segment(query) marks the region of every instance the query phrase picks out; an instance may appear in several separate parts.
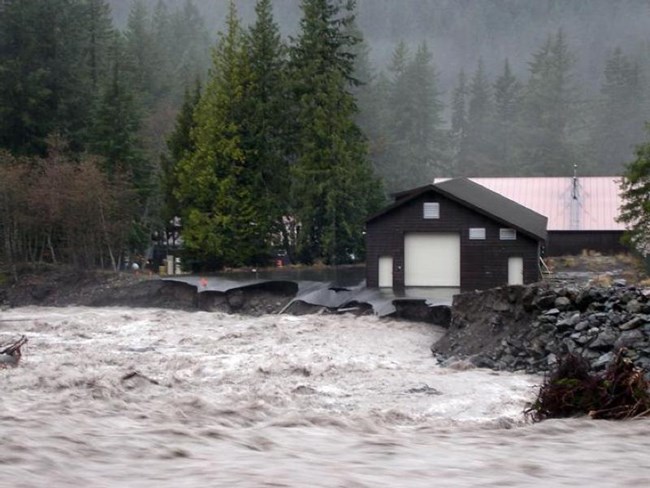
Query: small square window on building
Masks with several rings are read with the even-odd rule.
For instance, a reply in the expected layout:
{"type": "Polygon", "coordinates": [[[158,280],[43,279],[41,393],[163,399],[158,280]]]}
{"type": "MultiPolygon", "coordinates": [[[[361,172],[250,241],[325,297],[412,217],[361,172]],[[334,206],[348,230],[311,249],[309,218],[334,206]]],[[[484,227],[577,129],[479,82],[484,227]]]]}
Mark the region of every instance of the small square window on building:
{"type": "Polygon", "coordinates": [[[500,240],[516,240],[517,238],[516,230],[515,229],[507,228],[501,228],[500,231],[500,240]]]}
{"type": "Polygon", "coordinates": [[[472,240],[485,240],[486,238],[486,229],[484,228],[470,228],[469,231],[469,239],[472,240]]]}
{"type": "Polygon", "coordinates": [[[435,202],[425,202],[423,208],[423,219],[439,219],[439,203],[435,202]]]}

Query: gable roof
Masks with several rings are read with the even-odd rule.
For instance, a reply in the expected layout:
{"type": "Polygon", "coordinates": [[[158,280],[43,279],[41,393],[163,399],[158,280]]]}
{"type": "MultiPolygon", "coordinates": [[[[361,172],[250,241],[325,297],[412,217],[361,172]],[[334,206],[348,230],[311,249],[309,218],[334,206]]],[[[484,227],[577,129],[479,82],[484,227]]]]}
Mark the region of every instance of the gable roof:
{"type": "MultiPolygon", "coordinates": [[[[624,224],[617,222],[616,218],[620,213],[622,202],[620,191],[621,177],[615,176],[606,177],[577,177],[574,184],[574,177],[515,177],[469,178],[470,180],[504,196],[547,217],[549,231],[568,231],[572,230],[589,231],[625,231],[624,224]]],[[[445,181],[448,179],[437,178],[434,183],[445,181]]]]}
{"type": "Polygon", "coordinates": [[[436,184],[432,184],[395,194],[395,202],[369,218],[366,222],[370,222],[383,215],[428,192],[438,193],[465,206],[477,212],[488,216],[501,223],[514,228],[538,240],[546,240],[546,232],[547,218],[485,187],[473,182],[466,178],[456,178],[436,184]]]}

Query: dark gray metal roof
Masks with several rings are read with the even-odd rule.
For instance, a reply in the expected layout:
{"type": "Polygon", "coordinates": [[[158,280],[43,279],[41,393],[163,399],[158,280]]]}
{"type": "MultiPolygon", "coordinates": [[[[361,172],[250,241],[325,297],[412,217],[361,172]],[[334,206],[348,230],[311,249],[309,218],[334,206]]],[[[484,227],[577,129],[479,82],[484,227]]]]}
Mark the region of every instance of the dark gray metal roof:
{"type": "Polygon", "coordinates": [[[514,228],[538,240],[546,240],[547,217],[533,211],[503,196],[465,178],[456,178],[436,184],[432,184],[396,194],[397,201],[369,218],[369,222],[383,215],[428,192],[438,193],[480,213],[488,216],[501,223],[514,228]]]}

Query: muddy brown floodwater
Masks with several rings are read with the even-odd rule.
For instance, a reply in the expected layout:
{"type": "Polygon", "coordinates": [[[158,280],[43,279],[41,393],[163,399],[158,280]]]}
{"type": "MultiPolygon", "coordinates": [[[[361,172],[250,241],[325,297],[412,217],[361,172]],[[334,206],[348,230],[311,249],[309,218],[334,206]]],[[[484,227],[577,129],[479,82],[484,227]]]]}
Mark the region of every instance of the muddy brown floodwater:
{"type": "Polygon", "coordinates": [[[498,487],[515,486],[538,487],[577,486],[601,487],[650,486],[650,421],[609,422],[575,419],[526,424],[521,411],[534,396],[540,377],[463,368],[441,368],[433,359],[428,346],[444,332],[434,326],[369,317],[276,315],[253,318],[214,313],[124,308],[49,308],[25,307],[0,313],[0,340],[5,341],[24,333],[29,339],[21,366],[13,370],[0,370],[0,487],[259,487],[498,487]]]}

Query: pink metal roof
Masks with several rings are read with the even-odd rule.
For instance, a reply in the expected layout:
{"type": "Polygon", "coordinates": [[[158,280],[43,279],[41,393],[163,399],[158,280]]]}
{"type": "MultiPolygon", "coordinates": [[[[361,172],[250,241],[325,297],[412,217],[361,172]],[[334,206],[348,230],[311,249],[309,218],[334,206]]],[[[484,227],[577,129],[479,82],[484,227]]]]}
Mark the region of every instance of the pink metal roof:
{"type": "MultiPolygon", "coordinates": [[[[615,221],[622,203],[619,192],[620,177],[577,177],[576,191],[574,196],[572,177],[512,177],[510,178],[469,178],[469,179],[498,193],[547,217],[549,231],[566,230],[625,230],[624,225],[615,221]]],[[[447,178],[435,179],[436,183],[447,178]]]]}

